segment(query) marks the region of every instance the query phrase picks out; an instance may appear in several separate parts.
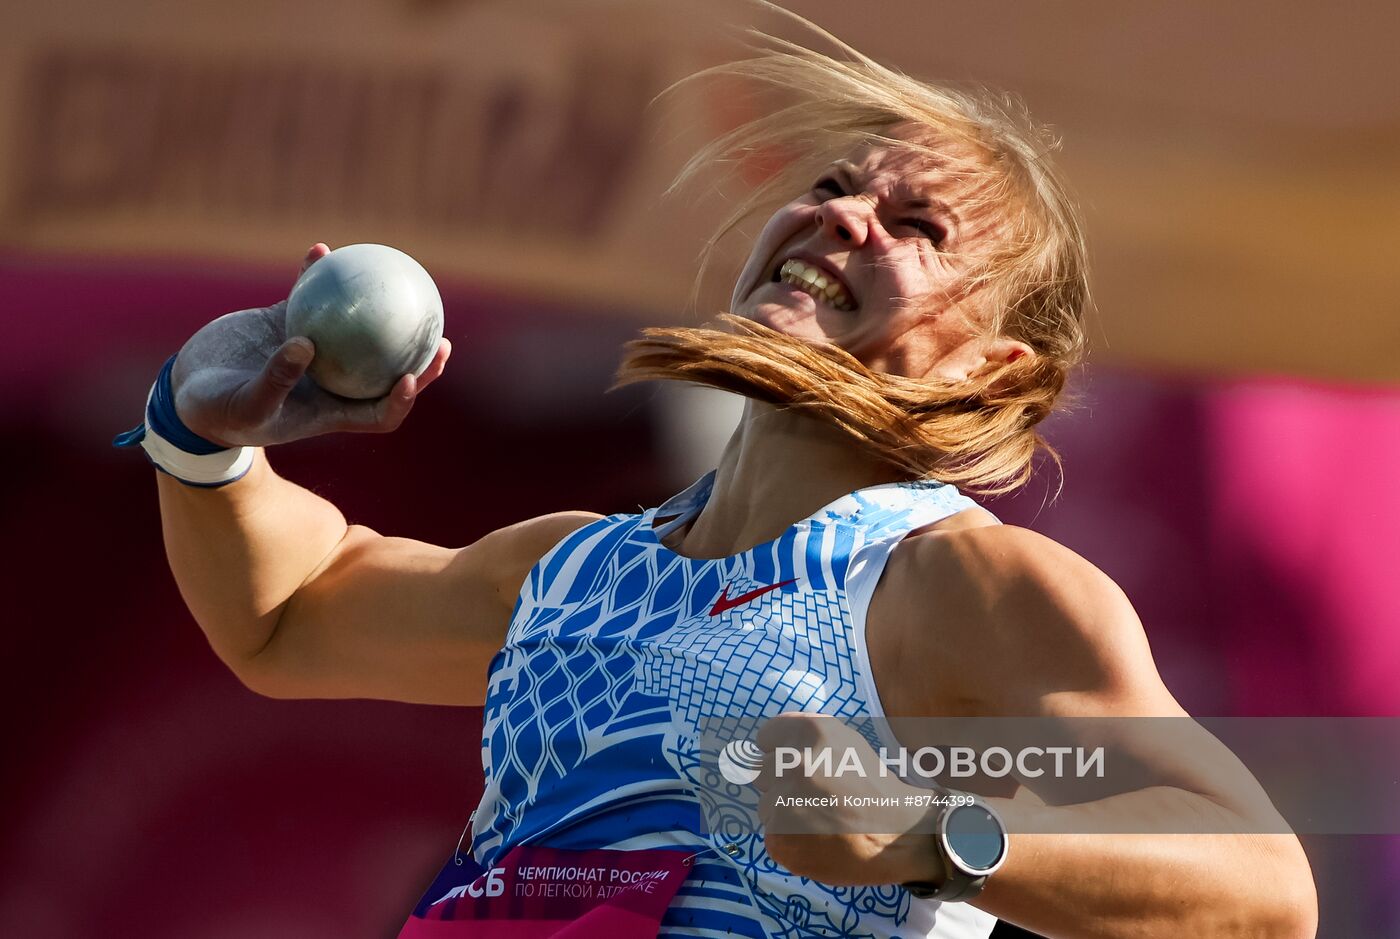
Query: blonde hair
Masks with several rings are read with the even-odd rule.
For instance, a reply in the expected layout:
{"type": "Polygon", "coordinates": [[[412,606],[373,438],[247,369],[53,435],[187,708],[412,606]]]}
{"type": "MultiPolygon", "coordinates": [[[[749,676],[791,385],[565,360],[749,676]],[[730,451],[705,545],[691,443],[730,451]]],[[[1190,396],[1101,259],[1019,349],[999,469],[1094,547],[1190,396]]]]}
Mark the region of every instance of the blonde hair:
{"type": "Polygon", "coordinates": [[[958,297],[976,300],[987,335],[1020,340],[1036,353],[959,384],[876,373],[839,348],[804,342],[734,316],[721,317],[731,331],[686,328],[652,329],[629,345],[615,386],[653,379],[678,379],[708,384],[768,402],[804,408],[837,426],[912,477],[936,479],[988,494],[1013,490],[1029,480],[1037,451],[1056,456],[1035,428],[1051,411],[1084,350],[1083,314],[1088,302],[1086,250],[1077,210],[1046,156],[1055,145],[1012,98],[921,82],[883,66],[792,13],[788,15],[840,46],[840,59],[761,33],[756,56],[704,70],[685,81],[738,80],[790,99],[709,143],[682,168],[677,185],[715,164],[782,156],[782,167],[746,195],[704,248],[702,273],[720,240],[748,218],[807,188],[819,169],[863,142],[903,149],[936,161],[939,171],[966,184],[959,208],[993,212],[1001,224],[993,250],[959,258],[965,274],[958,297]],[[890,136],[905,127],[916,133],[890,136]]]}

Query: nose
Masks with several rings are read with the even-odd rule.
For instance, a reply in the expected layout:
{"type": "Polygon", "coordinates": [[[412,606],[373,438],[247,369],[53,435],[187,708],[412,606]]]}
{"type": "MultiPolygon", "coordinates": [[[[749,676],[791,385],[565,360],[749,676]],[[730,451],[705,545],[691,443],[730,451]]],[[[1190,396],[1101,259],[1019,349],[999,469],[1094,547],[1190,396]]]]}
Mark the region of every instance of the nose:
{"type": "Polygon", "coordinates": [[[858,196],[843,196],[826,201],[816,208],[816,226],[827,236],[850,247],[860,247],[868,237],[873,210],[869,201],[858,196]]]}

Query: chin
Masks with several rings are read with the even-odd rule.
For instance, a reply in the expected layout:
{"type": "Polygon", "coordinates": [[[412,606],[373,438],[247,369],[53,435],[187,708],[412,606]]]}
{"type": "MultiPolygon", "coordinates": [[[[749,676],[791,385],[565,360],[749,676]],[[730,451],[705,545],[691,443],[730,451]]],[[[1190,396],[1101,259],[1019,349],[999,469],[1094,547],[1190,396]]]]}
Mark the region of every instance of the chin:
{"type": "Polygon", "coordinates": [[[812,310],[795,308],[784,304],[768,302],[754,303],[750,302],[740,306],[732,311],[738,316],[797,339],[820,341],[828,341],[829,337],[818,321],[812,310]]]}

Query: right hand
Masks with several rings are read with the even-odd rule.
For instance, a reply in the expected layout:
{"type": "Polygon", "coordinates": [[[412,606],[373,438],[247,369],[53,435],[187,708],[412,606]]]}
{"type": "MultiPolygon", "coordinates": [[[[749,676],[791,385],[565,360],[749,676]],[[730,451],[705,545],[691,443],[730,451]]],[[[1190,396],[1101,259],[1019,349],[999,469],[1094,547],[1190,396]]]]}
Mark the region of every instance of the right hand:
{"type": "MultiPolygon", "coordinates": [[[[395,430],[409,413],[418,394],[442,374],[452,346],[445,338],[422,376],[403,375],[385,397],[367,401],[346,399],[322,390],[305,373],[316,351],[309,338],[286,336],[286,300],[272,306],[225,314],[199,330],[180,350],[171,376],[176,410],[182,422],[197,435],[224,446],[267,446],[334,432],[389,432],[395,430]]],[[[318,243],[307,252],[301,272],[330,252],[328,246],[318,243]]]]}

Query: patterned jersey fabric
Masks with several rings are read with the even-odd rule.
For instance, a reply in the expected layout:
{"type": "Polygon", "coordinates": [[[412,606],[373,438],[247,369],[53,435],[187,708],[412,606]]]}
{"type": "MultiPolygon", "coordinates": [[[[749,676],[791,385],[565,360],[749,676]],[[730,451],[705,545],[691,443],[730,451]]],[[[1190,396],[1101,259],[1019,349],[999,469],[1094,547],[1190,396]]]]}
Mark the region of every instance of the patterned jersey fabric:
{"type": "Polygon", "coordinates": [[[834,501],[771,541],[725,559],[691,559],[669,550],[661,540],[699,514],[713,489],[713,472],[659,508],[594,521],[568,536],[535,564],[522,588],[503,647],[492,662],[484,718],[482,751],[486,788],[473,823],[472,854],[483,865],[519,844],[571,849],[674,847],[693,855],[692,868],[662,923],[661,936],[838,937],[932,936],[947,939],[986,938],[995,920],[970,906],[917,900],[901,887],[833,887],[792,875],[767,857],[760,831],[715,822],[714,787],[716,752],[701,748],[701,723],[739,715],[755,720],[794,710],[831,714],[855,723],[882,715],[864,643],[865,611],[890,551],[908,532],[973,506],[955,487],[929,482],[895,483],[863,489],[834,501]]]}

